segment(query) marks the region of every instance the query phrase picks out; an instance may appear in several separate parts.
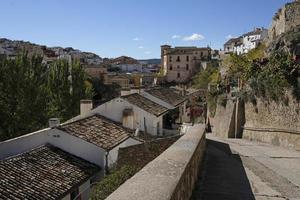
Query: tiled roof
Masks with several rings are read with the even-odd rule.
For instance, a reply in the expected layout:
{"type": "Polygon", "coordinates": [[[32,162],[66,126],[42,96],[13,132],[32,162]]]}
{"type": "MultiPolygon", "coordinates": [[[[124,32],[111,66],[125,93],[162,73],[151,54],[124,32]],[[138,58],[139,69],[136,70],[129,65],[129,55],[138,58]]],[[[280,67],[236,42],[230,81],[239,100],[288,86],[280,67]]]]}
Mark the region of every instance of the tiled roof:
{"type": "Polygon", "coordinates": [[[167,108],[152,101],[146,98],[139,94],[135,93],[133,94],[132,94],[124,96],[121,97],[130,103],[137,106],[142,109],[156,116],[158,116],[168,111],[168,108],[167,108]]]}
{"type": "Polygon", "coordinates": [[[227,41],[224,45],[231,45],[236,43],[240,43],[241,41],[241,37],[237,37],[239,38],[232,38],[227,41]]]}
{"type": "Polygon", "coordinates": [[[185,101],[185,97],[181,96],[181,95],[176,93],[176,92],[169,88],[155,88],[151,89],[146,91],[146,92],[157,98],[161,99],[161,100],[170,104],[174,106],[176,106],[185,101]]]}
{"type": "Polygon", "coordinates": [[[65,152],[60,149],[47,144],[47,145],[39,147],[27,152],[0,161],[0,199],[43,199],[47,200],[54,199],[60,199],[67,195],[73,187],[78,186],[100,170],[99,167],[82,159],[65,152]]]}
{"type": "Polygon", "coordinates": [[[85,118],[66,124],[65,124],[58,128],[74,136],[82,139],[106,150],[110,150],[130,137],[130,134],[133,134],[132,130],[123,127],[118,123],[99,115],[95,115],[85,118]]]}
{"type": "Polygon", "coordinates": [[[244,34],[243,36],[248,36],[261,34],[264,32],[262,31],[267,31],[267,29],[264,29],[258,28],[253,31],[251,31],[249,32],[244,34]]]}

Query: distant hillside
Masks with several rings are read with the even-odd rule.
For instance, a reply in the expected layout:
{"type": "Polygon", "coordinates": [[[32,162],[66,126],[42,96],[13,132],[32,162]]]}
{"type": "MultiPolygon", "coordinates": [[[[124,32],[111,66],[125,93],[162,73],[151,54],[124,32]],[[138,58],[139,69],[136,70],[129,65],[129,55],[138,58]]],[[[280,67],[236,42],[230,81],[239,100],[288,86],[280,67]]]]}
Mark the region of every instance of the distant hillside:
{"type": "Polygon", "coordinates": [[[161,63],[161,59],[145,59],[141,60],[137,60],[141,63],[148,64],[154,64],[159,65],[161,63]]]}
{"type": "Polygon", "coordinates": [[[74,49],[71,47],[64,48],[60,47],[48,47],[44,45],[40,45],[25,41],[11,40],[4,38],[0,38],[0,54],[4,54],[10,57],[13,57],[20,53],[24,50],[28,52],[29,55],[32,55],[37,54],[43,56],[45,62],[50,62],[56,59],[62,58],[69,59],[76,59],[80,60],[81,63],[90,65],[95,64],[99,64],[103,62],[103,59],[99,56],[93,53],[79,51],[81,50],[74,49]]]}
{"type": "Polygon", "coordinates": [[[138,61],[135,59],[131,57],[125,56],[120,56],[120,57],[109,59],[109,62],[112,64],[138,64],[138,61]]]}

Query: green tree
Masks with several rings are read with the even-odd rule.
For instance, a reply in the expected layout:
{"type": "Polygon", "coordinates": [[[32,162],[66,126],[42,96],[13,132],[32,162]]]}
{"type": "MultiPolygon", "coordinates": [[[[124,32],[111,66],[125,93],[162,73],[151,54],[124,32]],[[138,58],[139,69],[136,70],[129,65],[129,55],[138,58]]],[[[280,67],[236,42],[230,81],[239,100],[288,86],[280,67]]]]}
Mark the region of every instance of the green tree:
{"type": "Polygon", "coordinates": [[[79,62],[74,62],[70,64],[68,62],[61,60],[55,62],[49,66],[43,63],[43,58],[40,56],[35,56],[29,57],[27,53],[23,53],[22,55],[18,55],[15,59],[11,59],[4,57],[0,57],[0,140],[4,140],[34,131],[46,127],[49,118],[53,117],[57,117],[64,121],[79,114],[80,99],[91,98],[93,95],[93,89],[92,84],[88,82],[84,69],[79,62]]]}
{"type": "Polygon", "coordinates": [[[47,121],[46,107],[47,99],[47,92],[46,81],[48,69],[46,65],[42,64],[42,57],[38,56],[28,57],[27,53],[22,54],[13,59],[2,58],[0,61],[0,134],[0,140],[2,140],[27,133],[42,128],[47,121]]]}
{"type": "Polygon", "coordinates": [[[48,109],[48,113],[49,117],[57,117],[64,121],[74,116],[79,114],[80,102],[81,99],[91,98],[93,95],[93,91],[92,84],[87,81],[87,77],[83,68],[81,64],[76,61],[69,64],[66,60],[59,60],[51,65],[48,77],[47,85],[49,92],[50,100],[47,105],[48,109]]]}
{"type": "Polygon", "coordinates": [[[206,69],[201,71],[196,75],[193,78],[193,87],[200,89],[207,89],[210,83],[215,85],[219,83],[221,79],[220,77],[220,73],[219,72],[218,67],[216,64],[209,62],[206,69]]]}

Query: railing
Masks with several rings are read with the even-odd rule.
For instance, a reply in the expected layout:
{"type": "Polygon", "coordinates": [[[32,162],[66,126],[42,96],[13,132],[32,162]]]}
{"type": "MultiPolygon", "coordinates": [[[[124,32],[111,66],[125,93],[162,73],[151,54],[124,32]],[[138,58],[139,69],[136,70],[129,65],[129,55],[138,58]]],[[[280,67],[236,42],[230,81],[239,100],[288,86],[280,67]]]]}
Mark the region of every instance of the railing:
{"type": "Polygon", "coordinates": [[[186,200],[190,198],[199,174],[202,163],[205,147],[205,124],[198,124],[189,129],[188,133],[184,135],[159,156],[148,164],[136,174],[122,185],[107,198],[107,200],[131,200],[135,199],[152,200],[186,200]]]}

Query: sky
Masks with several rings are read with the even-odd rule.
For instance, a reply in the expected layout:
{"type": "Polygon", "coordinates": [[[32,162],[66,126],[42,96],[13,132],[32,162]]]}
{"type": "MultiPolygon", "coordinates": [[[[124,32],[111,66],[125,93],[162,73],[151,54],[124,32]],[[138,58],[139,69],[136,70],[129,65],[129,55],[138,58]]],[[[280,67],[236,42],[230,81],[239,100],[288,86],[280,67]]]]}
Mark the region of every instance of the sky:
{"type": "Polygon", "coordinates": [[[204,47],[209,46],[215,49],[221,49],[228,38],[238,36],[251,30],[255,27],[269,27],[273,16],[278,9],[290,0],[0,0],[0,38],[6,38],[16,40],[24,40],[43,45],[52,46],[72,47],[81,50],[95,53],[102,57],[116,57],[124,55],[139,59],[160,58],[160,45],[167,44],[174,46],[195,46],[204,47]]]}

